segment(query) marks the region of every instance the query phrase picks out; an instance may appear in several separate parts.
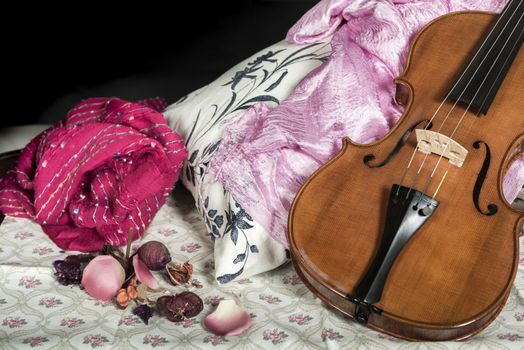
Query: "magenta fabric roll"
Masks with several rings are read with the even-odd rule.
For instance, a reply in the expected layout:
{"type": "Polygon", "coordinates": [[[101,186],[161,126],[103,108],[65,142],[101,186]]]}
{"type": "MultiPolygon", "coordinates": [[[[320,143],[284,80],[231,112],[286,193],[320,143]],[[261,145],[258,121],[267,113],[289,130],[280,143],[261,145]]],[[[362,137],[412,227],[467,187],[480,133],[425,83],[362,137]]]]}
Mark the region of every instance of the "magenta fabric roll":
{"type": "Polygon", "coordinates": [[[133,239],[140,237],[159,209],[174,186],[187,153],[182,138],[170,129],[161,113],[153,109],[163,107],[162,101],[158,100],[133,103],[114,98],[92,98],[82,102],[69,112],[66,119],[41,133],[24,148],[15,167],[0,181],[0,210],[7,215],[34,219],[60,248],[86,252],[99,250],[105,242],[117,246],[126,244],[129,229],[133,229],[133,239]]]}
{"type": "MultiPolygon", "coordinates": [[[[227,125],[220,148],[209,166],[209,171],[274,239],[286,246],[287,217],[292,201],[300,187],[313,171],[331,158],[340,150],[342,138],[346,136],[359,143],[365,144],[373,142],[384,136],[398,120],[403,111],[402,107],[392,103],[395,93],[394,78],[401,75],[410,41],[421,28],[435,18],[453,11],[473,9],[498,12],[505,6],[506,0],[323,0],[313,8],[288,32],[287,41],[306,45],[332,36],[332,54],[329,60],[304,78],[289,97],[273,110],[261,103],[255,105],[241,116],[237,116],[227,125]]],[[[504,183],[504,191],[511,203],[524,183],[524,167],[514,166],[504,183]]]]}

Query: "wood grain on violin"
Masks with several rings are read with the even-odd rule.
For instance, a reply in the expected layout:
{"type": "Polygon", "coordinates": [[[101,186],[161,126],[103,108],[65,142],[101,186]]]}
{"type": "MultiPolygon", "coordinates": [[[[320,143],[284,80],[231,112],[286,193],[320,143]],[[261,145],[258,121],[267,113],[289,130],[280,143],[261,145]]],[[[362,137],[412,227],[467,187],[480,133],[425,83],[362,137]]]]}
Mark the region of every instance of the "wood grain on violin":
{"type": "MultiPolygon", "coordinates": [[[[478,61],[478,47],[500,23],[495,15],[469,11],[445,15],[426,26],[413,41],[405,71],[396,81],[399,86],[397,100],[406,103],[406,110],[399,122],[382,140],[370,145],[358,145],[345,138],[341,152],[312,175],[297,195],[290,212],[288,236],[292,255],[297,271],[309,288],[320,298],[346,315],[382,332],[411,340],[436,340],[461,339],[477,333],[494,319],[507,299],[518,264],[518,232],[524,214],[506,202],[502,190],[502,180],[511,161],[522,154],[524,143],[524,55],[522,49],[522,24],[507,15],[505,25],[516,29],[501,32],[505,40],[486,44],[496,48],[484,53],[502,64],[479,75],[468,75],[464,67],[486,69],[478,61]],[[476,95],[484,97],[474,102],[476,95]]],[[[523,11],[517,8],[522,1],[513,1],[505,11],[522,17],[523,11]]]]}

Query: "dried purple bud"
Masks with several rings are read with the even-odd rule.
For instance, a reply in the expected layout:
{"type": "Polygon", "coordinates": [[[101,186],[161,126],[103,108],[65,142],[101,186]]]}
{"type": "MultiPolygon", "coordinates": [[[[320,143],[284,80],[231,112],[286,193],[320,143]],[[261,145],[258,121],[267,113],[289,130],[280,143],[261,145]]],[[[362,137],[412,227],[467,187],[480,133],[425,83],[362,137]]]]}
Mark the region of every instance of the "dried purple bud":
{"type": "Polygon", "coordinates": [[[94,258],[94,255],[90,254],[80,254],[76,255],[70,255],[68,256],[64,259],[67,264],[81,266],[81,270],[83,268],[82,264],[86,265],[88,263],[94,258]]]}
{"type": "Polygon", "coordinates": [[[148,321],[153,315],[153,309],[147,305],[145,304],[137,307],[133,310],[133,314],[137,315],[146,325],[148,325],[148,321]]]}
{"type": "Polygon", "coordinates": [[[85,267],[94,257],[92,254],[80,254],[76,255],[70,255],[65,258],[65,260],[57,260],[53,262],[53,266],[56,270],[55,275],[59,283],[63,285],[76,284],[80,284],[82,276],[82,273],[85,267]]]}
{"type": "Polygon", "coordinates": [[[56,270],[55,275],[59,283],[66,286],[72,284],[80,284],[82,276],[82,272],[79,265],[73,264],[69,264],[63,260],[57,260],[53,262],[53,266],[56,270]]]}
{"type": "Polygon", "coordinates": [[[86,264],[90,262],[91,260],[95,258],[95,255],[89,254],[80,254],[76,255],[77,259],[81,262],[79,263],[84,263],[86,264]]]}
{"type": "Polygon", "coordinates": [[[188,318],[197,316],[203,309],[203,302],[201,298],[193,292],[186,291],[172,296],[166,296],[160,297],[157,301],[157,307],[160,314],[164,316],[169,320],[173,322],[180,322],[188,318]]]}
{"type": "Polygon", "coordinates": [[[68,264],[71,265],[81,266],[80,265],[80,259],[75,255],[70,255],[66,257],[64,261],[68,264]]]}
{"type": "Polygon", "coordinates": [[[162,243],[158,241],[151,241],[144,244],[138,249],[137,253],[141,261],[144,262],[149,269],[155,271],[164,269],[166,264],[171,261],[171,257],[168,248],[162,243]]]}

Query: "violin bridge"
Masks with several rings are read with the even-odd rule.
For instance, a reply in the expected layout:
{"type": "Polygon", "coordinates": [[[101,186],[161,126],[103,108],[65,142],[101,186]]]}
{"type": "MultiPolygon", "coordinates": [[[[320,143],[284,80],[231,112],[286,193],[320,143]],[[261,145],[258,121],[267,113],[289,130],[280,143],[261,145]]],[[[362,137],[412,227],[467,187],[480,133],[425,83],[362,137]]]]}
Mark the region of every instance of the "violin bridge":
{"type": "Polygon", "coordinates": [[[468,154],[468,150],[455,141],[447,136],[433,131],[421,129],[416,129],[416,135],[418,143],[418,150],[425,154],[433,153],[448,159],[451,164],[461,168],[468,154]]]}

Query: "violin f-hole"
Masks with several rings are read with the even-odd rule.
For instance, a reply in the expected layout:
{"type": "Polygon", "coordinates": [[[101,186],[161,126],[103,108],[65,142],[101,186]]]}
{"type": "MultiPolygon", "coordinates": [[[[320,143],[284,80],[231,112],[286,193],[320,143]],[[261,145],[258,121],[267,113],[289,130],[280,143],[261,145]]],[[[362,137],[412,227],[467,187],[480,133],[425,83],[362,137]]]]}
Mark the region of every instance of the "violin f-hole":
{"type": "Polygon", "coordinates": [[[425,122],[427,123],[426,130],[431,129],[432,125],[431,120],[425,119],[416,123],[412,126],[404,133],[395,146],[388,155],[385,159],[377,164],[371,164],[372,161],[375,160],[376,156],[372,154],[368,154],[363,157],[363,161],[366,166],[370,168],[379,168],[389,163],[396,155],[400,151],[407,141],[409,137],[415,129],[425,122]]]}
{"type": "Polygon", "coordinates": [[[480,193],[488,171],[490,166],[491,156],[489,145],[483,141],[480,140],[473,143],[473,147],[476,149],[479,149],[481,144],[485,145],[486,153],[485,158],[483,164],[479,173],[476,180],[473,191],[473,201],[477,211],[483,215],[487,216],[491,216],[497,214],[498,208],[496,204],[491,203],[487,205],[487,211],[482,210],[479,203],[480,193]]]}

